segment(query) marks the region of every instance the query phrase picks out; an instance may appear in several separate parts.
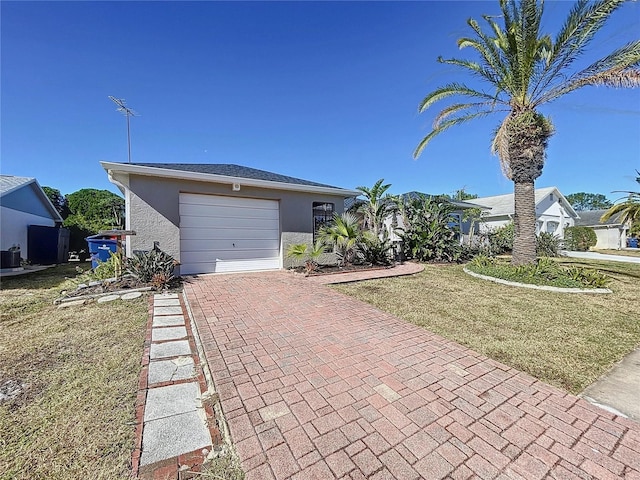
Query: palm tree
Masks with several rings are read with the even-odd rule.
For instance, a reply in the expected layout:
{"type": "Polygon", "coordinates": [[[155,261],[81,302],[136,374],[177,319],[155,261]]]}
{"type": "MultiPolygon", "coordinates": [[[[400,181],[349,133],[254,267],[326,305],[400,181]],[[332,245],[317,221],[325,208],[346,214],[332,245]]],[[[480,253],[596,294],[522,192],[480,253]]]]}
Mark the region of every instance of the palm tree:
{"type": "Polygon", "coordinates": [[[470,47],[479,54],[479,61],[438,58],[439,62],[460,67],[485,83],[489,90],[479,90],[461,83],[449,83],[429,93],[419,105],[419,113],[423,112],[440,100],[456,97],[464,99],[444,108],[436,117],[431,131],[418,145],[414,153],[416,159],[434,137],[453,126],[497,112],[506,112],[505,117],[494,133],[491,152],[498,155],[504,175],[514,182],[515,212],[514,218],[515,230],[512,264],[534,263],[536,257],[534,181],[542,174],[548,141],[554,132],[552,121],[539,112],[540,107],[577,89],[587,86],[636,87],[640,85],[640,40],[632,41],[579,71],[571,68],[613,13],[626,0],[580,0],[574,5],[560,30],[554,38],[540,31],[544,0],[500,0],[503,27],[490,16],[483,16],[489,28],[489,34],[484,31],[475,19],[467,20],[474,35],[457,40],[459,48],[470,47]]]}
{"type": "Polygon", "coordinates": [[[320,241],[326,244],[334,246],[341,266],[354,262],[355,250],[361,238],[361,234],[358,223],[358,219],[351,213],[346,212],[339,215],[334,212],[333,221],[330,225],[324,227],[320,232],[320,241]]]}
{"type": "MultiPolygon", "coordinates": [[[[626,201],[614,205],[601,217],[601,221],[605,221],[617,214],[621,214],[619,222],[634,224],[640,222],[640,192],[626,191],[628,195],[626,201]]],[[[636,182],[640,183],[640,171],[636,171],[638,175],[636,178],[636,182]]]]}
{"type": "Polygon", "coordinates": [[[384,179],[379,179],[371,189],[363,186],[356,187],[363,195],[367,200],[358,204],[358,211],[363,214],[365,227],[376,236],[379,237],[384,221],[392,211],[394,205],[391,195],[385,193],[391,186],[391,184],[383,184],[384,179]]]}

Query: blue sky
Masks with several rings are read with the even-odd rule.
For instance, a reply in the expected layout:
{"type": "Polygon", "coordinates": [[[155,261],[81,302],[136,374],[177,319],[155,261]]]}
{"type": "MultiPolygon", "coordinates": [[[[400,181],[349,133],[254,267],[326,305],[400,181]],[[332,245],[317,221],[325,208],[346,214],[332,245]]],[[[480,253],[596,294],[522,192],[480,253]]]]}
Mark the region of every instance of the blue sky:
{"type": "MultiPolygon", "coordinates": [[[[131,119],[132,162],[234,163],[348,188],[371,185],[381,177],[391,184],[393,194],[414,190],[432,193],[450,193],[460,188],[484,196],[512,192],[512,183],[501,175],[498,159],[489,152],[491,134],[503,117],[498,115],[451,129],[433,141],[418,160],[411,158],[415,146],[428,131],[437,109],[418,116],[416,107],[427,92],[452,80],[468,81],[457,69],[436,63],[437,55],[465,57],[467,50],[458,51],[455,39],[468,34],[467,18],[498,12],[497,1],[385,2],[1,2],[1,173],[36,177],[41,185],[51,186],[66,194],[85,188],[117,190],[108,180],[98,161],[127,162],[126,121],[107,96],[122,98],[141,116],[131,119]]],[[[546,166],[536,186],[558,186],[564,194],[585,191],[620,198],[611,191],[635,189],[634,170],[640,168],[640,90],[584,89],[550,105],[544,112],[552,117],[557,134],[551,139],[546,166]]],[[[640,2],[630,2],[617,12],[581,63],[586,63],[637,37],[640,30],[640,2]]],[[[572,3],[556,1],[546,3],[546,26],[554,32],[572,3]]]]}

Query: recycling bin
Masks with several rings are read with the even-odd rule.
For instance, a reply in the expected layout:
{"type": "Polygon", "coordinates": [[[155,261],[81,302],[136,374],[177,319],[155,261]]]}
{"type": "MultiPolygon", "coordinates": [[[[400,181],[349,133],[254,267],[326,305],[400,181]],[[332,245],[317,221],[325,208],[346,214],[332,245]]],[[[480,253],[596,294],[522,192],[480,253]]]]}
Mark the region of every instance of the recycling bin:
{"type": "Polygon", "coordinates": [[[112,253],[116,253],[117,251],[118,243],[116,239],[113,239],[99,235],[94,235],[86,238],[88,244],[93,270],[97,267],[99,263],[108,261],[112,253]]]}

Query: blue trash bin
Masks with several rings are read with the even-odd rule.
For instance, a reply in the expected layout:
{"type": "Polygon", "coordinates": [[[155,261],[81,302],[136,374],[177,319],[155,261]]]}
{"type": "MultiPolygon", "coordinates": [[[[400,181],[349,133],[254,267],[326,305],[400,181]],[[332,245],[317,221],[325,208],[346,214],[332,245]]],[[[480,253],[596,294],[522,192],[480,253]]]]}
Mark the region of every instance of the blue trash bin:
{"type": "Polygon", "coordinates": [[[112,253],[117,253],[117,240],[99,235],[93,235],[95,236],[90,236],[85,239],[88,243],[89,251],[91,257],[92,267],[94,269],[98,266],[99,262],[104,262],[108,261],[112,253]]]}
{"type": "Polygon", "coordinates": [[[631,248],[638,248],[638,238],[634,237],[628,239],[628,246],[631,248]]]}

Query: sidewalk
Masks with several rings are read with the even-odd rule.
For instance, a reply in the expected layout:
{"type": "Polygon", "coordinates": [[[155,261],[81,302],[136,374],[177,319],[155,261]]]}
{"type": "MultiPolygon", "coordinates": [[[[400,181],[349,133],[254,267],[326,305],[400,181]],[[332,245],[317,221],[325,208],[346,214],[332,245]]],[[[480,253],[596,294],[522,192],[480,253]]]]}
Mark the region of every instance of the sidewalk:
{"type": "Polygon", "coordinates": [[[216,427],[212,407],[204,402],[207,387],[200,363],[189,319],[178,294],[154,295],[152,311],[147,336],[138,396],[137,425],[137,446],[132,459],[134,475],[142,479],[177,479],[180,469],[197,471],[215,444],[220,445],[219,433],[216,427]]]}

